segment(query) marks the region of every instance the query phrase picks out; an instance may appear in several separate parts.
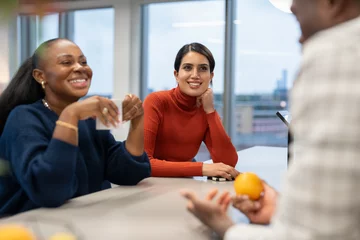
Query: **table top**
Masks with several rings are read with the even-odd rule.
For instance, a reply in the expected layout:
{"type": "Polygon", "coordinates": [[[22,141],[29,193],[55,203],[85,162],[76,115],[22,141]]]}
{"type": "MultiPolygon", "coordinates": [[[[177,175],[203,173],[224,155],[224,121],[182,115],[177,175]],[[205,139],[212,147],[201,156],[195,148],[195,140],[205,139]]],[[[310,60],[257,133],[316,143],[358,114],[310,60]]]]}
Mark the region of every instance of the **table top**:
{"type": "MultiPolygon", "coordinates": [[[[186,211],[186,201],[180,196],[179,191],[185,188],[194,190],[198,195],[205,196],[210,189],[217,188],[221,191],[227,190],[233,193],[233,182],[214,182],[204,177],[196,177],[194,178],[149,178],[142,181],[136,186],[117,186],[113,188],[74,199],[56,209],[47,209],[43,208],[26,212],[0,221],[0,225],[6,222],[20,222],[32,227],[36,226],[38,233],[40,230],[45,239],[56,232],[66,231],[65,227],[70,225],[82,240],[99,239],[105,239],[109,240],[122,239],[216,239],[212,231],[203,225],[194,217],[186,211]]],[[[279,189],[281,180],[287,168],[287,148],[261,147],[254,147],[238,152],[239,160],[236,169],[242,172],[251,171],[256,173],[274,187],[279,189]]],[[[237,222],[247,221],[245,217],[231,207],[229,211],[230,216],[237,222]]]]}

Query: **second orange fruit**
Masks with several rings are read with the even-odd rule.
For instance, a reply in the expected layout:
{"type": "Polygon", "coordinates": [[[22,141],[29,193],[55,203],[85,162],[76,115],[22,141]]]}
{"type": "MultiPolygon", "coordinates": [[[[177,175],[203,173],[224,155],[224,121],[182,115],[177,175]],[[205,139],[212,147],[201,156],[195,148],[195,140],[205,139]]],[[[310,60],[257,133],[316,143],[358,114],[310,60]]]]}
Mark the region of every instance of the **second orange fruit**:
{"type": "Polygon", "coordinates": [[[237,195],[248,195],[251,200],[258,200],[260,197],[264,189],[263,187],[262,180],[254,173],[248,172],[244,172],[246,173],[240,173],[236,178],[234,182],[234,188],[237,195]]]}

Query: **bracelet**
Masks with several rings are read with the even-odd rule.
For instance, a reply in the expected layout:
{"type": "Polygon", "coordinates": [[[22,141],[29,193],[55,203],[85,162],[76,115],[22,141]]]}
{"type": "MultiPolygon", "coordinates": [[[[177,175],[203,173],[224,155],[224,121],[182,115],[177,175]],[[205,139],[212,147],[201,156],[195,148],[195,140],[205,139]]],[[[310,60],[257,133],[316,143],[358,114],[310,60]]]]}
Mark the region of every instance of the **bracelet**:
{"type": "Polygon", "coordinates": [[[67,123],[59,120],[57,121],[56,122],[57,125],[65,127],[73,130],[77,132],[76,133],[78,132],[78,127],[75,126],[69,123],[67,123]]]}

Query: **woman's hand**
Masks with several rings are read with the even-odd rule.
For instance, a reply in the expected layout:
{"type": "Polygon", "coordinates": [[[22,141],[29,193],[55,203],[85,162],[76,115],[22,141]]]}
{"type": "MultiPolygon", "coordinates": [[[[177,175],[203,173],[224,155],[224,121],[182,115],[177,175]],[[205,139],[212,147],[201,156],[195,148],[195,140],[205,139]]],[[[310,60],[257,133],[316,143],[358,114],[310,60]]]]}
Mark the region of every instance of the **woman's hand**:
{"type": "Polygon", "coordinates": [[[104,97],[97,96],[93,96],[82,101],[76,102],[66,107],[63,112],[69,113],[77,118],[77,120],[84,120],[89,118],[94,117],[98,118],[104,125],[108,126],[113,125],[115,128],[120,122],[118,115],[119,115],[119,110],[115,103],[109,99],[104,97]]]}
{"type": "Polygon", "coordinates": [[[142,102],[137,96],[132,94],[127,94],[129,95],[126,95],[122,103],[123,121],[129,121],[138,118],[139,116],[143,116],[144,112],[142,104],[142,102]]]}
{"type": "Polygon", "coordinates": [[[204,110],[207,114],[211,113],[215,111],[214,104],[213,96],[213,92],[211,88],[208,88],[202,95],[197,98],[197,104],[198,106],[202,105],[204,110]]]}
{"type": "Polygon", "coordinates": [[[203,176],[223,177],[229,180],[233,180],[239,173],[236,169],[228,165],[221,163],[216,163],[208,164],[204,163],[202,169],[203,176]]]}

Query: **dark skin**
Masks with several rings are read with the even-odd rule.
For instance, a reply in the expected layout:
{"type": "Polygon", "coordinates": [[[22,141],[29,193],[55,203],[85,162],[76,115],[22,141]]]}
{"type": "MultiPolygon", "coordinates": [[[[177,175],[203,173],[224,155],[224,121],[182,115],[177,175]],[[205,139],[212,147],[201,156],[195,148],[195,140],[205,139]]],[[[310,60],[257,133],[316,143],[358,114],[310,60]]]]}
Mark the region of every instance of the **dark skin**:
{"type": "MultiPolygon", "coordinates": [[[[33,75],[37,82],[45,84],[45,99],[51,109],[59,115],[59,120],[77,127],[79,120],[84,120],[93,117],[99,118],[104,124],[108,126],[112,125],[116,127],[120,123],[118,115],[119,111],[118,107],[110,100],[106,98],[98,96],[91,97],[82,101],[77,101],[82,97],[86,95],[90,86],[92,75],[92,69],[87,65],[86,58],[79,47],[70,41],[66,40],[58,40],[45,49],[43,53],[40,57],[39,68],[33,71],[33,75]],[[106,107],[106,112],[103,111],[106,107]]],[[[131,125],[125,146],[129,153],[135,156],[139,156],[143,154],[144,150],[143,141],[143,111],[141,99],[134,95],[130,94],[125,97],[122,105],[123,121],[130,121],[131,125]]],[[[78,145],[78,137],[77,132],[70,128],[65,126],[57,125],[53,133],[53,137],[76,146],[78,145]]]]}

